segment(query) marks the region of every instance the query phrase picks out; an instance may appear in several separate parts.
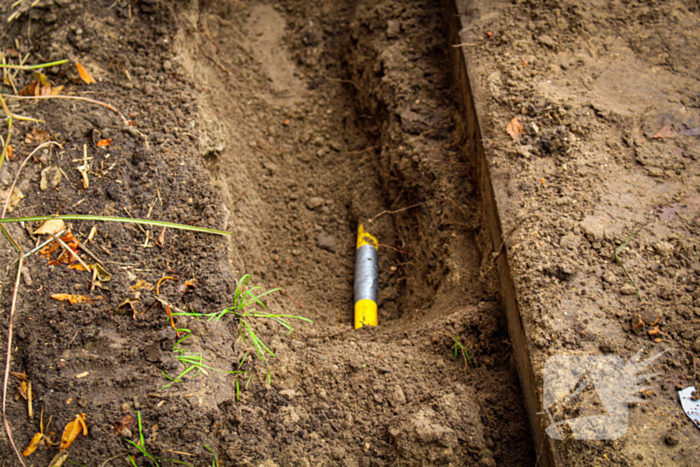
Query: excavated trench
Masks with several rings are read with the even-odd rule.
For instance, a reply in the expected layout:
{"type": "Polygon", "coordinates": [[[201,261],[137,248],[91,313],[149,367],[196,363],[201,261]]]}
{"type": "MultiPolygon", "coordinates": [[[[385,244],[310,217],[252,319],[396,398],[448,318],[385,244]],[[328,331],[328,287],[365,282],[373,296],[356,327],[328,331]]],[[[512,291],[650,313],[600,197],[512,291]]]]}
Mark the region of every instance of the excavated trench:
{"type": "Polygon", "coordinates": [[[313,319],[314,326],[302,326],[299,338],[276,338],[272,326],[260,332],[271,337],[278,358],[273,364],[277,388],[295,391],[292,413],[266,389],[251,390],[247,406],[263,408],[256,421],[248,421],[231,402],[221,402],[219,410],[236,413],[228,422],[230,450],[240,450],[252,461],[270,457],[282,465],[312,465],[330,458],[331,465],[534,465],[534,460],[525,411],[513,360],[479,192],[472,180],[475,162],[468,153],[468,129],[455,98],[443,8],[439,2],[350,1],[327,3],[288,0],[274,5],[263,3],[205,2],[182,16],[183,64],[202,83],[199,134],[208,169],[229,210],[229,227],[234,233],[228,257],[237,277],[247,274],[263,288],[281,287],[281,293],[270,297],[267,306],[313,319]],[[353,282],[356,229],[361,222],[379,239],[379,328],[352,330],[353,282]],[[304,434],[285,442],[289,424],[298,423],[304,434]],[[367,365],[376,371],[362,375],[367,365]]]}

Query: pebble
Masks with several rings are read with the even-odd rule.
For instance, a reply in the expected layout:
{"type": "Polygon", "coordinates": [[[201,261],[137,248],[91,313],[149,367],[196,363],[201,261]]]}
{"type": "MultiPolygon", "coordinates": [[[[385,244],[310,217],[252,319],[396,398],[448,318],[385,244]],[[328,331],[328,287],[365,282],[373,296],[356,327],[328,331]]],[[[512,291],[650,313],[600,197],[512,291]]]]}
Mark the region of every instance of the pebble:
{"type": "Polygon", "coordinates": [[[666,433],[665,438],[665,442],[670,446],[676,446],[679,442],[679,438],[678,434],[676,430],[670,430],[666,433]]]}
{"type": "Polygon", "coordinates": [[[397,20],[391,20],[387,21],[387,26],[386,33],[388,38],[395,38],[399,36],[400,30],[400,22],[397,20]]]}
{"type": "Polygon", "coordinates": [[[640,312],[640,317],[643,322],[647,325],[656,325],[660,319],[663,314],[661,310],[657,309],[645,309],[640,312]]]}
{"type": "Polygon", "coordinates": [[[634,295],[635,293],[635,288],[630,284],[626,284],[620,288],[620,293],[623,295],[634,295]]]}
{"type": "Polygon", "coordinates": [[[579,237],[573,233],[568,233],[560,239],[560,246],[564,248],[569,248],[567,249],[574,250],[578,246],[579,242],[579,237]]]}
{"type": "Polygon", "coordinates": [[[292,400],[297,394],[295,390],[291,389],[280,390],[279,393],[282,397],[283,396],[289,400],[292,400]]]}
{"type": "Polygon", "coordinates": [[[602,276],[603,281],[604,281],[610,284],[614,284],[617,282],[617,278],[615,274],[611,271],[606,271],[602,276]]]}
{"type": "Polygon", "coordinates": [[[335,253],[337,248],[337,243],[334,237],[322,231],[318,233],[317,238],[318,246],[332,253],[335,253]]]}
{"type": "Polygon", "coordinates": [[[551,36],[544,34],[537,36],[536,40],[541,44],[553,49],[556,47],[556,42],[551,36]]]}
{"type": "Polygon", "coordinates": [[[22,267],[21,273],[23,280],[24,283],[26,287],[32,287],[33,283],[33,281],[28,268],[26,267],[22,267]]]}
{"type": "Polygon", "coordinates": [[[172,62],[168,60],[165,60],[163,63],[163,70],[167,72],[171,70],[173,66],[172,62]]]}
{"type": "Polygon", "coordinates": [[[324,204],[324,202],[323,198],[319,197],[314,197],[309,199],[308,199],[306,203],[307,208],[311,210],[315,210],[316,209],[324,204]]]}
{"type": "Polygon", "coordinates": [[[654,249],[657,254],[663,257],[667,257],[669,256],[673,253],[673,249],[674,249],[673,245],[669,243],[664,241],[661,241],[655,244],[654,245],[654,249]]]}

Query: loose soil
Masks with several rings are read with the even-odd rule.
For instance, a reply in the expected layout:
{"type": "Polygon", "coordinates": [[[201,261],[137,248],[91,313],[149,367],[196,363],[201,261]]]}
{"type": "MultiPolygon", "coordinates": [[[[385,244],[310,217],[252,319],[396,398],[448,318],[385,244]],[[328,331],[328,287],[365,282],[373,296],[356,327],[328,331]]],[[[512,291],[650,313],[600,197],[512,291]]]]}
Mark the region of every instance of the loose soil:
{"type": "MultiPolygon", "coordinates": [[[[21,172],[18,187],[25,196],[10,215],[76,213],[157,219],[232,231],[230,238],[168,229],[162,247],[155,245],[162,229],[100,222],[71,222],[71,231],[113,276],[91,291],[91,275],[32,254],[25,263],[14,319],[11,371],[26,373],[36,395],[31,419],[24,399],[14,400],[17,378],[9,379],[8,421],[20,452],[39,429],[41,410],[55,440],[76,413],[86,413],[89,435],[79,437],[69,449],[69,460],[82,465],[134,465],[153,464],[125,440],[139,440],[139,427],[114,428],[122,417],[142,418],[146,450],[165,464],[211,465],[215,452],[222,465],[348,465],[534,465],[535,459],[491,259],[487,254],[480,197],[470,179],[472,161],[463,155],[465,124],[455,104],[442,8],[438,2],[285,2],[277,3],[52,0],[12,8],[12,2],[2,1],[4,19],[18,8],[24,12],[4,30],[2,51],[13,46],[32,64],[67,58],[72,63],[43,71],[66,95],[90,97],[114,105],[127,119],[104,107],[73,100],[13,101],[11,111],[41,119],[41,123],[16,122],[12,139],[15,157],[4,165],[1,182],[7,188],[36,142],[24,135],[42,129],[62,145],[39,151],[21,172]],[[267,368],[239,333],[241,324],[230,316],[218,321],[175,315],[175,326],[193,334],[181,344],[184,353],[202,356],[207,367],[164,389],[184,368],[173,349],[178,339],[165,310],[210,314],[233,304],[236,282],[248,274],[264,290],[281,287],[263,300],[272,312],[309,317],[313,324],[292,319],[293,334],[272,321],[250,320],[254,330],[275,354],[267,368]],[[356,228],[363,221],[380,240],[380,327],[352,330],[352,289],[356,228]],[[40,189],[41,172],[48,167],[60,168],[63,177],[55,188],[40,189]],[[93,301],[72,305],[50,298],[57,293],[82,294],[93,301]],[[90,87],[79,79],[74,63],[79,61],[98,81],[90,87]],[[85,189],[78,169],[87,150],[90,186],[85,189]],[[472,362],[453,348],[457,338],[472,362]],[[246,371],[245,377],[223,372],[246,371]],[[109,137],[109,147],[96,145],[109,137]]],[[[15,271],[10,267],[2,282],[3,338],[7,338],[15,271]]],[[[28,223],[7,229],[23,250],[31,250],[39,240],[28,223]]],[[[25,461],[27,465],[47,465],[58,449],[41,447],[25,461]]],[[[20,465],[6,439],[1,448],[3,465],[20,465]]],[[[14,80],[19,89],[33,82],[32,73],[20,71],[14,80]]],[[[9,246],[2,250],[3,261],[10,266],[15,255],[9,246]]]]}
{"type": "MultiPolygon", "coordinates": [[[[680,407],[677,390],[698,384],[698,357],[700,350],[699,190],[700,76],[698,65],[700,12],[696,1],[554,1],[541,2],[457,1],[461,20],[460,43],[469,71],[480,118],[483,145],[502,224],[505,247],[512,271],[534,382],[532,417],[544,451],[550,450],[555,465],[696,465],[700,448],[699,432],[680,407]],[[553,441],[543,433],[550,422],[541,403],[544,365],[551,356],[611,354],[627,361],[641,348],[643,360],[665,351],[665,355],[644,373],[660,373],[633,390],[639,400],[630,403],[627,434],[616,440],[578,441],[564,428],[564,441],[553,441]],[[523,127],[522,135],[508,136],[507,125],[516,117],[523,127]],[[629,276],[615,258],[616,251],[629,276]]],[[[587,404],[573,401],[568,416],[581,415],[587,404]]]]}

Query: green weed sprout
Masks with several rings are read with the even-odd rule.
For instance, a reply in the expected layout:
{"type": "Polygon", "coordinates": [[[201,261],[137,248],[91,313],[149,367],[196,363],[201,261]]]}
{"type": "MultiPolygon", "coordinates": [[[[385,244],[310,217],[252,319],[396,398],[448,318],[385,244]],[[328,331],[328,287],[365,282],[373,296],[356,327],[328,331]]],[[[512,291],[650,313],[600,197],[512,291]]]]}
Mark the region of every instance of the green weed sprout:
{"type": "Polygon", "coordinates": [[[447,336],[454,341],[452,348],[454,349],[453,361],[458,358],[460,351],[463,357],[465,365],[465,375],[467,372],[471,372],[470,368],[470,364],[473,365],[473,363],[470,357],[468,352],[462,343],[460,342],[461,336],[455,337],[447,336]]]}
{"type": "Polygon", "coordinates": [[[182,378],[186,375],[193,371],[197,371],[191,378],[197,377],[202,369],[207,369],[227,374],[240,374],[245,372],[236,370],[228,371],[214,368],[203,363],[205,358],[199,353],[189,354],[181,347],[178,346],[192,336],[192,332],[188,329],[177,329],[177,333],[186,333],[185,337],[178,340],[174,345],[173,352],[178,353],[176,359],[182,363],[186,368],[177,376],[173,378],[168,375],[163,371],[162,372],[165,377],[171,381],[171,382],[161,388],[161,390],[166,389],[176,383],[181,383],[183,382],[182,378]]]}
{"type": "MultiPolygon", "coordinates": [[[[130,440],[125,440],[134,446],[143,456],[151,461],[156,467],[160,467],[158,461],[172,462],[190,467],[195,467],[192,464],[174,459],[163,459],[149,453],[145,448],[145,438],[143,432],[141,416],[139,411],[137,412],[139,432],[139,442],[137,443],[130,440]]],[[[208,446],[204,445],[205,448],[214,455],[214,461],[212,461],[212,467],[219,467],[219,462],[218,457],[214,451],[208,446]]],[[[134,458],[131,454],[127,456],[133,467],[138,467],[134,458]]]]}
{"type": "MultiPolygon", "coordinates": [[[[234,294],[234,302],[232,306],[217,312],[207,314],[187,313],[172,313],[178,316],[206,316],[211,321],[218,321],[230,314],[239,321],[239,336],[242,336],[244,342],[250,340],[257,356],[266,365],[268,385],[271,381],[271,374],[269,366],[269,357],[277,357],[256,333],[251,324],[254,319],[271,319],[284,327],[287,335],[294,331],[288,319],[296,319],[312,323],[313,321],[307,318],[294,315],[260,312],[250,306],[257,304],[267,310],[267,306],[259,298],[279,290],[278,288],[267,291],[259,295],[255,295],[257,290],[262,290],[259,286],[248,288],[250,280],[250,274],[245,274],[238,282],[234,294]]],[[[236,379],[237,396],[239,395],[240,387],[236,379]]],[[[249,377],[246,387],[250,381],[249,377]]]]}

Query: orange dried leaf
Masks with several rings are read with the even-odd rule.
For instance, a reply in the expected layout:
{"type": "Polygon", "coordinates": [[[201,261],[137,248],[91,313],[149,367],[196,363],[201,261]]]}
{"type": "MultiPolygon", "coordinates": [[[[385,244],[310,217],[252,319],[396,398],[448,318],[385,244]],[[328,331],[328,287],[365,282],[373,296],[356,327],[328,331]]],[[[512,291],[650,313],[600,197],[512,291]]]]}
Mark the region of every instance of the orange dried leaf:
{"type": "Polygon", "coordinates": [[[672,126],[666,125],[661,128],[656,134],[654,134],[652,138],[657,139],[659,139],[672,138],[676,136],[671,127],[672,126]]]}
{"type": "Polygon", "coordinates": [[[81,271],[86,271],[90,270],[88,269],[84,266],[82,264],[78,263],[79,264],[73,264],[69,265],[69,269],[73,269],[81,271]]]}
{"type": "Polygon", "coordinates": [[[6,157],[9,159],[7,160],[11,160],[13,156],[13,147],[10,145],[8,145],[7,148],[6,157]]]}
{"type": "Polygon", "coordinates": [[[84,436],[88,436],[88,430],[85,422],[86,414],[77,414],[76,419],[67,424],[62,435],[61,442],[59,450],[62,451],[68,448],[82,431],[84,436]]]}
{"type": "Polygon", "coordinates": [[[518,139],[522,135],[523,131],[523,126],[517,118],[513,118],[508,124],[506,129],[509,135],[514,139],[518,139]]]}
{"type": "Polygon", "coordinates": [[[81,303],[86,302],[91,303],[93,300],[87,297],[75,294],[52,294],[51,297],[57,300],[62,301],[68,301],[72,305],[77,303],[81,303]]]}
{"type": "Polygon", "coordinates": [[[108,147],[111,143],[111,139],[109,138],[101,140],[100,140],[96,143],[98,147],[108,147]]]}
{"type": "Polygon", "coordinates": [[[50,95],[55,96],[59,96],[64,88],[64,85],[58,85],[60,86],[53,87],[51,90],[51,91],[50,95]]]}
{"type": "Polygon", "coordinates": [[[80,76],[83,81],[87,84],[97,83],[96,82],[92,75],[79,63],[77,63],[77,68],[80,76]]]}
{"type": "Polygon", "coordinates": [[[122,436],[122,431],[126,428],[130,428],[136,425],[136,420],[133,419],[130,414],[127,414],[115,423],[115,430],[118,436],[122,436]]]}
{"type": "Polygon", "coordinates": [[[27,382],[23,381],[22,381],[20,385],[17,388],[17,392],[19,396],[26,400],[28,399],[28,387],[27,382]]]}
{"type": "Polygon", "coordinates": [[[155,243],[158,247],[162,248],[164,247],[165,239],[166,227],[163,227],[155,243]]]}
{"type": "Polygon", "coordinates": [[[23,455],[24,457],[28,457],[30,455],[36,450],[40,443],[43,439],[44,435],[41,433],[36,433],[33,437],[28,447],[24,450],[23,455]]]}
{"type": "Polygon", "coordinates": [[[130,290],[131,289],[135,291],[143,288],[149,291],[153,290],[154,286],[148,282],[141,279],[139,279],[136,284],[130,286],[130,290]]]}

